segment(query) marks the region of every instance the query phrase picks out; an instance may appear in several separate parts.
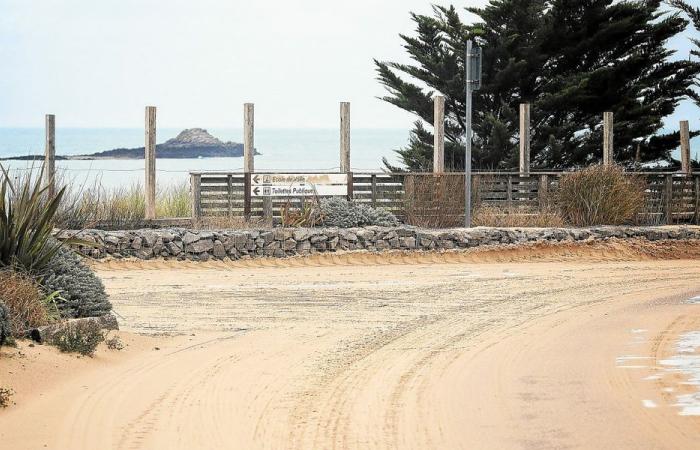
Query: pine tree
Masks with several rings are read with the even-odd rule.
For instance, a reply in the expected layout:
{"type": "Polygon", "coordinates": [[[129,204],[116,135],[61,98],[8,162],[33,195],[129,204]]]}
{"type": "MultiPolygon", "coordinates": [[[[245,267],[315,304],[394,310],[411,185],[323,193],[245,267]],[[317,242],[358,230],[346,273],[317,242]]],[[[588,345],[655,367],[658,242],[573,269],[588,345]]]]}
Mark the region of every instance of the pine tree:
{"type": "Polygon", "coordinates": [[[694,78],[700,71],[700,65],[690,61],[671,61],[672,52],[665,48],[666,41],[681,32],[687,23],[682,17],[662,12],[660,1],[566,0],[492,0],[485,8],[467,8],[481,19],[474,25],[463,25],[454,7],[435,7],[434,16],[412,15],[417,27],[417,37],[401,36],[415,65],[377,62],[378,78],[390,93],[385,100],[419,116],[408,146],[398,152],[407,170],[432,170],[432,133],[423,125],[432,123],[432,95],[439,93],[446,96],[446,165],[457,171],[463,167],[464,125],[464,56],[466,39],[471,38],[484,48],[483,87],[474,97],[474,166],[480,168],[511,169],[517,167],[518,104],[525,101],[532,103],[532,162],[535,167],[560,168],[586,164],[600,160],[602,136],[601,121],[604,110],[615,112],[615,147],[617,161],[631,161],[639,147],[642,160],[666,158],[677,142],[677,134],[659,134],[663,121],[689,93],[694,78]],[[400,77],[407,74],[409,82],[400,77]]]}
{"type": "MultiPolygon", "coordinates": [[[[670,0],[669,3],[685,13],[689,17],[696,32],[700,33],[700,7],[693,7],[684,0],[670,0]]],[[[695,49],[691,51],[691,56],[700,59],[700,39],[694,38],[690,38],[691,42],[695,45],[695,49]]],[[[697,91],[693,91],[689,94],[695,101],[700,108],[700,90],[697,91]]],[[[700,78],[696,80],[696,86],[700,89],[700,78]]]]}

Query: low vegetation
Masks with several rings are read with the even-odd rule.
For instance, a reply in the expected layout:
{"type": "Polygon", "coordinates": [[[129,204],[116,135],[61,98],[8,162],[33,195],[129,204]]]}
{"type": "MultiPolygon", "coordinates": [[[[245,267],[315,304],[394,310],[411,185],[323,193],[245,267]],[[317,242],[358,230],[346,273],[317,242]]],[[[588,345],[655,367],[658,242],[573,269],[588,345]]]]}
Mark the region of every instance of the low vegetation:
{"type": "Polygon", "coordinates": [[[60,248],[54,257],[40,273],[41,284],[50,292],[59,292],[60,296],[56,300],[56,305],[61,317],[68,318],[92,317],[106,314],[112,309],[102,282],[89,267],[87,267],[75,253],[65,248],[60,248]]]}
{"type": "Polygon", "coordinates": [[[111,350],[120,351],[124,349],[124,345],[120,337],[115,335],[110,338],[106,338],[105,343],[108,349],[111,350]]]}
{"type": "MultiPolygon", "coordinates": [[[[90,245],[77,239],[55,240],[53,234],[61,231],[59,211],[66,202],[63,188],[52,196],[44,186],[41,176],[27,177],[16,185],[11,182],[8,173],[0,166],[2,177],[0,181],[0,345],[13,337],[22,338],[30,330],[67,318],[101,315],[109,312],[111,308],[102,284],[90,269],[81,262],[80,258],[67,248],[68,244],[90,245]]],[[[89,325],[68,325],[53,342],[64,351],[76,351],[82,354],[92,354],[95,348],[103,338],[99,324],[89,325]]]]}
{"type": "Polygon", "coordinates": [[[479,205],[473,213],[472,222],[473,226],[510,227],[562,227],[566,225],[560,215],[555,211],[542,211],[530,208],[523,208],[513,207],[507,208],[485,205],[479,205]]]}
{"type": "Polygon", "coordinates": [[[76,321],[74,322],[67,322],[58,330],[53,334],[50,343],[58,348],[60,351],[70,353],[78,353],[84,356],[93,356],[99,344],[106,339],[100,325],[93,321],[76,321]]]}
{"type": "Polygon", "coordinates": [[[631,223],[643,209],[645,205],[645,187],[642,179],[624,173],[623,169],[617,166],[595,165],[579,171],[566,174],[560,179],[555,201],[560,214],[565,223],[575,226],[611,225],[621,225],[631,223]]]}
{"type": "Polygon", "coordinates": [[[346,228],[362,226],[397,226],[399,222],[394,214],[385,210],[371,207],[367,205],[336,197],[320,200],[321,223],[326,226],[330,226],[342,228],[346,228]]]}
{"type": "MultiPolygon", "coordinates": [[[[57,214],[57,222],[61,228],[69,229],[100,228],[115,229],[130,229],[143,227],[149,225],[145,220],[145,196],[143,186],[138,183],[125,187],[106,189],[96,181],[93,186],[87,187],[83,186],[67,190],[65,194],[66,201],[62,202],[57,214]]],[[[159,189],[156,195],[156,217],[171,218],[190,217],[192,209],[189,185],[185,182],[159,189]]]]}
{"type": "Polygon", "coordinates": [[[14,395],[14,391],[13,390],[8,388],[0,387],[0,408],[5,408],[9,406],[12,401],[12,396],[14,395]]]}
{"type": "Polygon", "coordinates": [[[41,287],[30,277],[20,272],[6,270],[0,272],[0,299],[7,309],[10,326],[10,334],[14,337],[23,337],[27,330],[49,324],[53,320],[57,318],[56,314],[51,313],[56,310],[52,302],[54,297],[44,294],[41,287]]]}
{"type": "Polygon", "coordinates": [[[0,180],[0,267],[19,267],[27,272],[31,272],[42,269],[58,251],[61,244],[52,239],[52,233],[57,226],[55,217],[64,193],[62,188],[53,198],[47,198],[47,189],[43,187],[42,178],[38,177],[16,186],[11,182],[9,174],[0,166],[2,170],[2,180],[0,180]]]}
{"type": "Polygon", "coordinates": [[[11,329],[10,312],[6,305],[0,300],[0,347],[6,343],[12,336],[11,329]]]}
{"type": "Polygon", "coordinates": [[[374,208],[364,204],[338,197],[326,198],[311,197],[302,199],[296,203],[289,201],[281,208],[281,225],[288,227],[305,227],[324,226],[344,228],[367,226],[395,226],[399,224],[398,219],[390,212],[382,209],[374,208]]]}

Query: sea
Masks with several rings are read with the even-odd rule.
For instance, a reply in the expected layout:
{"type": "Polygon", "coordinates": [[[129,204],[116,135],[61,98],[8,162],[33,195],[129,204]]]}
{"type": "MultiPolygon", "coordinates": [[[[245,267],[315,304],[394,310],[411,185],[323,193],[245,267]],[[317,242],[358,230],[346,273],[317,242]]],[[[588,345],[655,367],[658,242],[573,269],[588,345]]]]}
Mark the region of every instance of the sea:
{"type": "MultiPolygon", "coordinates": [[[[339,129],[255,129],[255,147],[260,154],[255,156],[255,169],[259,171],[290,172],[330,172],[339,170],[339,129]]],[[[93,186],[97,183],[106,188],[131,186],[137,183],[143,184],[144,174],[144,160],[56,161],[57,171],[64,180],[84,186],[93,186]]],[[[56,128],[56,155],[68,155],[87,154],[117,148],[135,148],[144,146],[144,130],[135,128],[56,128]]],[[[354,172],[375,172],[383,170],[382,158],[386,158],[393,163],[399,162],[394,151],[408,145],[409,130],[403,129],[354,129],[351,133],[351,167],[354,172]]],[[[157,183],[159,187],[187,182],[190,172],[223,171],[242,171],[243,158],[203,158],[199,159],[160,159],[156,161],[157,183]]],[[[29,155],[44,155],[44,128],[0,128],[0,158],[29,155]]],[[[29,171],[36,171],[41,163],[36,161],[1,161],[2,165],[15,175],[29,171]]],[[[223,141],[243,142],[243,129],[211,129],[209,133],[223,141]]],[[[157,143],[162,143],[178,134],[182,129],[157,129],[157,143]]]]}

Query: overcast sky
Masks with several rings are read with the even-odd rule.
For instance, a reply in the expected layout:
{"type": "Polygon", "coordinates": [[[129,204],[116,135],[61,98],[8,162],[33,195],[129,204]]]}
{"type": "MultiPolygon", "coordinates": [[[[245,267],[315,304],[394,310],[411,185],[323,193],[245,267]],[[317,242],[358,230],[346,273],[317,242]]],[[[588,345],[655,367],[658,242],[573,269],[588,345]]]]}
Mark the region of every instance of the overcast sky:
{"type": "MultiPolygon", "coordinates": [[[[142,127],[144,105],[158,105],[159,127],[241,127],[243,102],[256,103],[256,126],[266,128],[289,127],[338,127],[338,102],[352,101],[352,124],[359,128],[408,128],[414,119],[406,113],[375,98],[384,92],[376,80],[372,59],[407,60],[398,33],[413,33],[414,27],[408,12],[431,13],[431,0],[287,0],[281,1],[227,0],[0,0],[0,127],[42,127],[44,113],[56,113],[59,126],[86,127],[142,127]]],[[[680,39],[675,43],[687,56],[687,44],[680,39]]],[[[486,0],[471,0],[468,4],[483,4],[486,0]]]]}

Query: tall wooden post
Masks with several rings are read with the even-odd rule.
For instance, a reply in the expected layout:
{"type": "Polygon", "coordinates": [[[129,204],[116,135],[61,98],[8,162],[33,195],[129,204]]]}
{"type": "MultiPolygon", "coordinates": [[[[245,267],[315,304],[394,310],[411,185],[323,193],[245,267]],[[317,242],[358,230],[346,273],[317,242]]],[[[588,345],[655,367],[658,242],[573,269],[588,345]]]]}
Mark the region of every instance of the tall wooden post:
{"type": "Polygon", "coordinates": [[[152,220],[156,218],[156,149],[156,107],[152,106],[147,106],[145,112],[145,220],[152,220]]]}
{"type": "Polygon", "coordinates": [[[350,162],[350,150],[351,146],[350,144],[351,140],[350,133],[350,102],[341,102],[340,105],[340,173],[347,173],[351,171],[350,162]]]}
{"type": "Polygon", "coordinates": [[[682,172],[689,175],[692,173],[692,165],[690,153],[690,145],[689,124],[690,123],[686,120],[680,122],[680,132],[681,156],[682,172]]]}
{"type": "Polygon", "coordinates": [[[200,220],[202,215],[201,206],[201,174],[197,173],[191,173],[191,188],[192,210],[192,218],[196,221],[200,220]]]}
{"type": "Polygon", "coordinates": [[[603,159],[603,165],[611,165],[614,163],[613,154],[613,112],[604,112],[604,125],[603,159]]]}
{"type": "Polygon", "coordinates": [[[254,172],[254,154],[255,150],[254,143],[254,103],[245,103],[244,106],[244,173],[250,173],[254,172]]]}
{"type": "Polygon", "coordinates": [[[549,204],[549,179],[547,174],[540,175],[538,190],[538,199],[540,210],[544,211],[549,204]]]}
{"type": "Polygon", "coordinates": [[[530,119],[530,103],[522,103],[520,106],[520,151],[519,168],[520,176],[524,177],[529,176],[530,168],[530,144],[531,140],[530,119]]]}
{"type": "Polygon", "coordinates": [[[45,117],[45,155],[43,179],[44,185],[47,188],[48,198],[53,198],[56,192],[55,181],[55,116],[51,114],[47,114],[45,117]]]}
{"type": "Polygon", "coordinates": [[[433,173],[443,173],[445,170],[445,156],[444,152],[445,136],[445,96],[434,96],[434,144],[433,173]]]}

